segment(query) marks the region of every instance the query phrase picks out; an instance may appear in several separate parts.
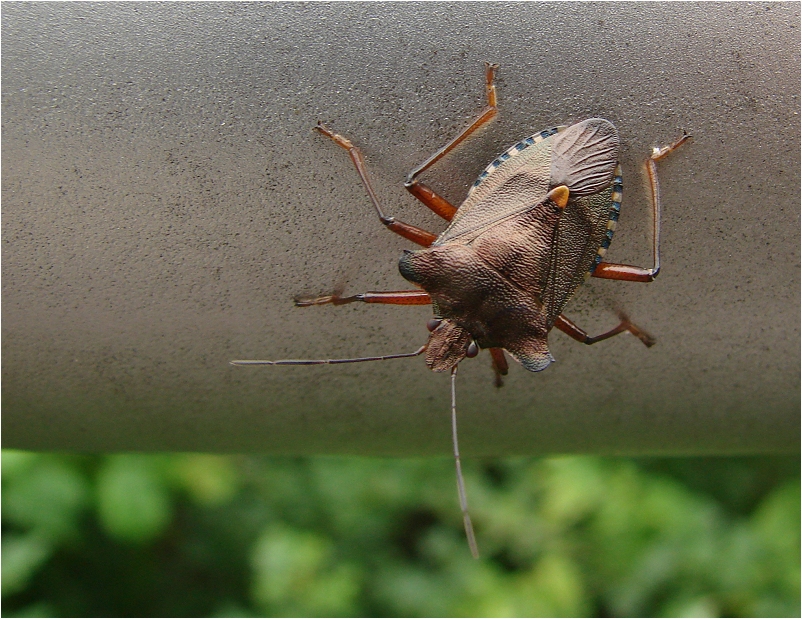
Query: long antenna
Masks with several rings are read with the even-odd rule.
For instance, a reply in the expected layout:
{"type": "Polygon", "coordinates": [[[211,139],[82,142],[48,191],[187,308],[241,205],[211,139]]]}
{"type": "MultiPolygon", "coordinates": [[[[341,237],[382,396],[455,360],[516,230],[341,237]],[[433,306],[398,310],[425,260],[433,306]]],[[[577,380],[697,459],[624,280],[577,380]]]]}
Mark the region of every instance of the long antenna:
{"type": "MultiPolygon", "coordinates": [[[[456,407],[456,383],[457,365],[451,369],[451,406],[452,434],[458,491],[464,526],[471,554],[475,558],[480,558],[474,532],[468,509],[466,494],[459,453],[457,430],[456,407]]],[[[427,344],[413,352],[381,356],[354,358],[306,360],[299,359],[291,360],[232,360],[229,364],[237,366],[274,365],[314,365],[351,363],[377,361],[418,356],[426,350],[427,344]]]]}
{"type": "Polygon", "coordinates": [[[451,411],[453,444],[456,469],[457,483],[460,505],[463,516],[464,527],[472,556],[478,560],[479,554],[474,532],[468,509],[467,500],[460,460],[457,433],[456,404],[456,391],[455,382],[457,371],[457,364],[451,369],[451,411]]]}
{"type": "Polygon", "coordinates": [[[241,366],[272,365],[310,365],[333,364],[351,363],[375,361],[380,361],[392,359],[413,357],[421,354],[427,349],[425,344],[414,352],[380,356],[354,358],[332,359],[304,360],[300,359],[288,360],[234,360],[230,361],[230,365],[241,366]]]}

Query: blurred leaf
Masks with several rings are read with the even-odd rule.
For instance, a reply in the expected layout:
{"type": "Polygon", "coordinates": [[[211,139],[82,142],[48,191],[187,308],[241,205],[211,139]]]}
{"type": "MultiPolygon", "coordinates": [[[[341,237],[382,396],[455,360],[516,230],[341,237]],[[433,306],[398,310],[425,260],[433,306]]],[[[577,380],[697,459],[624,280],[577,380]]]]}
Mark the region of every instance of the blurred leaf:
{"type": "Polygon", "coordinates": [[[38,602],[22,608],[14,614],[4,614],[3,617],[34,618],[56,617],[59,616],[51,604],[44,602],[38,602]]]}
{"type": "Polygon", "coordinates": [[[543,501],[543,511],[546,517],[563,527],[570,526],[594,510],[599,503],[604,500],[605,482],[605,469],[599,460],[595,458],[562,457],[544,460],[546,491],[543,501]]]}
{"type": "Polygon", "coordinates": [[[761,551],[759,558],[763,568],[758,584],[762,593],[753,610],[756,615],[763,616],[800,616],[800,486],[798,482],[794,481],[782,485],[764,499],[750,521],[761,551]]]}
{"type": "Polygon", "coordinates": [[[794,564],[798,566],[798,561],[800,550],[800,530],[799,526],[800,518],[800,484],[794,481],[785,484],[777,489],[767,497],[760,505],[751,519],[756,532],[770,548],[785,558],[792,559],[794,564]]]}
{"type": "Polygon", "coordinates": [[[717,617],[721,616],[719,607],[711,596],[688,597],[678,597],[669,601],[662,610],[660,616],[665,617],[692,618],[713,617],[717,617]]]}
{"type": "Polygon", "coordinates": [[[172,514],[169,495],[164,478],[157,461],[150,457],[139,455],[121,455],[108,457],[99,471],[97,478],[97,489],[98,511],[101,523],[109,534],[122,541],[144,543],[160,535],[170,522],[172,514]]]}
{"type": "MultiPolygon", "coordinates": [[[[540,604],[538,616],[555,617],[582,617],[587,616],[590,610],[584,587],[582,576],[577,566],[571,558],[562,554],[551,553],[541,559],[532,574],[533,578],[524,580],[518,584],[519,594],[525,594],[529,586],[537,591],[540,604]]],[[[530,614],[527,608],[523,607],[518,610],[518,616],[526,616],[530,614]]]]}
{"type": "Polygon", "coordinates": [[[211,614],[211,617],[220,618],[239,618],[258,617],[258,615],[243,607],[231,601],[227,601],[218,605],[211,614]]]}
{"type": "Polygon", "coordinates": [[[56,457],[38,457],[33,460],[23,457],[26,466],[19,468],[20,460],[12,454],[11,459],[17,467],[5,485],[2,497],[3,520],[25,529],[33,529],[40,535],[54,540],[74,534],[78,527],[78,518],[88,503],[89,495],[89,487],[83,475],[64,459],[56,457]]]}
{"type": "Polygon", "coordinates": [[[790,477],[799,477],[799,460],[798,456],[780,455],[764,455],[740,457],[686,457],[640,458],[635,460],[644,472],[666,474],[681,482],[683,486],[714,499],[721,506],[735,515],[749,515],[756,507],[767,493],[779,483],[790,477]]]}
{"type": "MultiPolygon", "coordinates": [[[[415,569],[411,566],[395,564],[389,564],[374,575],[374,583],[375,593],[384,607],[394,609],[396,614],[403,617],[422,616],[440,617],[449,615],[450,600],[445,594],[444,588],[441,582],[442,576],[438,574],[432,574],[420,569],[415,569]]],[[[450,613],[455,616],[459,613],[450,613]]]]}
{"type": "Polygon", "coordinates": [[[648,467],[626,459],[578,457],[465,461],[465,476],[481,554],[480,561],[471,560],[462,528],[451,461],[447,459],[275,458],[189,454],[82,457],[8,452],[3,476],[4,532],[11,533],[3,567],[11,575],[5,585],[17,592],[4,598],[3,616],[47,614],[66,616],[263,616],[267,615],[456,616],[799,616],[800,499],[798,473],[776,459],[700,459],[689,464],[665,459],[662,466],[648,467]],[[98,512],[85,512],[87,485],[94,486],[98,512]],[[727,491],[710,492],[708,469],[727,491]],[[45,530],[63,532],[38,539],[52,542],[46,550],[34,540],[45,530]],[[70,526],[52,524],[51,512],[81,533],[67,537],[70,526]],[[190,501],[174,499],[174,491],[189,495],[190,501]]]}
{"type": "Polygon", "coordinates": [[[257,604],[269,614],[288,616],[347,616],[355,613],[354,602],[360,587],[358,570],[346,563],[334,564],[332,553],[333,549],[330,541],[313,533],[297,531],[276,524],[265,531],[255,545],[252,557],[254,569],[253,597],[257,604]]]}
{"type": "Polygon", "coordinates": [[[2,595],[4,596],[23,590],[32,576],[49,558],[53,550],[49,541],[36,534],[15,535],[5,533],[2,537],[2,595]]]}
{"type": "Polygon", "coordinates": [[[42,455],[37,453],[14,450],[3,450],[1,457],[2,478],[4,482],[9,479],[11,479],[24,472],[38,460],[42,459],[42,455]]]}
{"type": "Polygon", "coordinates": [[[238,485],[238,472],[231,457],[206,454],[178,454],[171,459],[170,466],[170,472],[172,477],[182,489],[186,490],[195,501],[202,505],[219,505],[231,500],[237,491],[238,485]]]}

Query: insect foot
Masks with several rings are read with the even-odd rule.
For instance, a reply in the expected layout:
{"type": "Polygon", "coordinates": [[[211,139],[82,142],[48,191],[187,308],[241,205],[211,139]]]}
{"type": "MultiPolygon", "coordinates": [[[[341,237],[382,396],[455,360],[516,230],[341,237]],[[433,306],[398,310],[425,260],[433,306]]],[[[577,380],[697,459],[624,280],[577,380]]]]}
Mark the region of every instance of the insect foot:
{"type": "Polygon", "coordinates": [[[656,344],[656,339],[644,330],[638,327],[631,322],[626,314],[620,311],[618,315],[622,325],[625,325],[625,330],[629,331],[633,335],[642,341],[645,346],[649,348],[656,344]]]}

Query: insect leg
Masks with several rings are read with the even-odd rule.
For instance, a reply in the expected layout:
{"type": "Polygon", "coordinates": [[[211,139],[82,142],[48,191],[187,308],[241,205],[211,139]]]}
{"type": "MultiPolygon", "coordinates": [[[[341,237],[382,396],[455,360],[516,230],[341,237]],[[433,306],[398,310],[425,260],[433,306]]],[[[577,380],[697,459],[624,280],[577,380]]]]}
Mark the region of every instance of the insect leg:
{"type": "Polygon", "coordinates": [[[430,157],[423,163],[411,171],[407,176],[405,187],[419,200],[439,216],[449,221],[452,219],[457,209],[446,200],[438,195],[427,186],[417,180],[418,176],[462,142],[479,128],[496,116],[498,108],[494,80],[498,65],[485,63],[485,69],[487,104],[473,123],[430,157]]]}
{"type": "Polygon", "coordinates": [[[609,338],[624,332],[629,332],[637,337],[649,348],[656,343],[655,339],[650,335],[630,322],[624,314],[619,315],[621,321],[619,325],[609,331],[597,336],[590,336],[583,330],[563,315],[558,316],[553,326],[560,330],[579,342],[584,343],[589,345],[609,338]]]}
{"type": "Polygon", "coordinates": [[[424,247],[429,247],[438,236],[422,229],[396,220],[392,217],[386,216],[383,212],[377,197],[370,183],[367,172],[365,160],[359,148],[355,146],[346,138],[331,131],[321,123],[314,128],[322,134],[330,138],[338,145],[348,151],[350,157],[375,208],[380,220],[388,229],[413,242],[424,247]]]}
{"type": "Polygon", "coordinates": [[[651,269],[623,264],[599,263],[592,273],[592,277],[640,282],[651,282],[656,278],[660,270],[659,246],[660,242],[660,229],[661,209],[660,194],[656,163],[692,137],[686,133],[671,145],[660,148],[654,148],[652,155],[645,161],[645,166],[650,185],[653,210],[653,249],[654,265],[651,269]]]}
{"type": "Polygon", "coordinates": [[[415,180],[405,182],[405,188],[421,202],[436,214],[447,221],[451,221],[456,213],[457,208],[445,199],[438,195],[430,188],[426,185],[415,180]]]}
{"type": "Polygon", "coordinates": [[[409,291],[377,292],[370,292],[344,297],[337,293],[314,298],[309,297],[296,297],[295,302],[296,307],[305,307],[328,304],[341,305],[356,302],[403,305],[426,305],[432,303],[429,294],[422,290],[411,290],[409,291]]]}
{"type": "Polygon", "coordinates": [[[495,375],[495,386],[499,388],[503,386],[503,376],[507,375],[509,367],[502,348],[491,348],[489,349],[492,360],[492,365],[495,375]]]}

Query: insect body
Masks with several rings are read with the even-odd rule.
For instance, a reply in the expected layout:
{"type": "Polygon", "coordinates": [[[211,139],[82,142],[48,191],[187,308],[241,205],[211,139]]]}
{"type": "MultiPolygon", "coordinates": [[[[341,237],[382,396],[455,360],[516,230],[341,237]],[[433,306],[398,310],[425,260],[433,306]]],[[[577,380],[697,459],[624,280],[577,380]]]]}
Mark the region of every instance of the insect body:
{"type": "Polygon", "coordinates": [[[622,197],[622,174],[618,159],[619,136],[612,122],[596,117],[572,125],[548,129],[524,139],[502,153],[479,176],[458,209],[418,180],[418,176],[496,115],[495,65],[486,65],[487,105],[475,122],[408,175],[405,186],[418,199],[450,224],[439,236],[385,215],[371,186],[361,151],[345,138],[318,123],[317,130],[347,150],[383,225],[424,248],[416,251],[405,251],[398,264],[402,276],[417,286],[414,290],[366,293],[345,297],[337,293],[320,297],[295,299],[299,307],[357,302],[410,305],[432,304],[434,316],[428,323],[429,340],[415,352],[384,356],[329,360],[231,361],[235,365],[314,365],[382,360],[425,355],[427,365],[436,372],[451,371],[452,434],[460,500],[471,553],[478,556],[465,498],[456,433],[455,377],[458,364],[466,357],[476,356],[481,348],[489,349],[498,387],[508,370],[505,350],[530,371],[543,371],[553,360],[548,347],[548,333],[555,327],[582,343],[591,344],[627,331],[650,347],[655,341],[623,316],[618,327],[592,338],[561,313],[581,283],[591,276],[645,282],[652,281],[659,272],[660,199],[655,163],[689,138],[687,134],[668,147],[656,149],[645,164],[651,186],[654,215],[653,268],[647,268],[603,262],[617,223],[622,197]]]}
{"type": "Polygon", "coordinates": [[[618,135],[612,123],[602,119],[590,119],[569,127],[558,127],[527,138],[502,154],[480,176],[446,230],[427,249],[405,253],[399,265],[402,276],[429,292],[436,316],[442,319],[430,335],[426,356],[429,367],[436,371],[448,370],[466,356],[471,345],[506,350],[528,370],[541,372],[552,360],[546,337],[576,289],[601,261],[613,235],[621,201],[621,172],[618,162],[618,135]]]}

